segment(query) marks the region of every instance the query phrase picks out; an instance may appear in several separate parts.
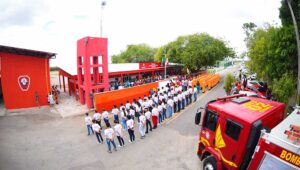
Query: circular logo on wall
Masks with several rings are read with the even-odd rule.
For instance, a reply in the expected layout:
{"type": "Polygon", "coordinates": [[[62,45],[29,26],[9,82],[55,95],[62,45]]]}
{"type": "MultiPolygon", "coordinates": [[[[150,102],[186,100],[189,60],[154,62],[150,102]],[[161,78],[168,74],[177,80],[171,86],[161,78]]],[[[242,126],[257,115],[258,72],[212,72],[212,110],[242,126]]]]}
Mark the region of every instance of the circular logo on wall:
{"type": "Polygon", "coordinates": [[[22,91],[28,91],[30,84],[30,77],[27,75],[22,75],[18,77],[18,83],[22,91]]]}

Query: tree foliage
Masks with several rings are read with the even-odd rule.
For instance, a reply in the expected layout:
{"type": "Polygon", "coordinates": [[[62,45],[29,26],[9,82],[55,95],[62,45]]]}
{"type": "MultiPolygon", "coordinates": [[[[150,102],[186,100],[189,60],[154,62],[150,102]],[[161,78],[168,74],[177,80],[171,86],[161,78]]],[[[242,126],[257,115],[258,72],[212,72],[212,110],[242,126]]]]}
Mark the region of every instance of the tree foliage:
{"type": "MultiPolygon", "coordinates": [[[[293,25],[289,9],[286,3],[286,0],[282,0],[282,5],[280,9],[280,17],[282,22],[282,26],[278,27],[270,25],[265,28],[259,28],[252,30],[249,35],[245,32],[247,37],[246,42],[248,49],[248,53],[250,61],[247,63],[251,71],[256,72],[258,77],[259,78],[268,82],[272,88],[273,92],[275,96],[279,101],[287,103],[289,98],[295,94],[296,87],[297,67],[297,48],[295,34],[293,25]]],[[[297,19],[299,24],[300,19],[299,12],[300,7],[299,4],[300,0],[296,0],[291,2],[297,19]]],[[[244,25],[242,29],[245,29],[244,25]]]]}
{"type": "Polygon", "coordinates": [[[231,90],[232,86],[233,88],[233,83],[236,81],[234,76],[233,75],[229,73],[229,74],[226,75],[224,81],[224,88],[226,93],[229,94],[231,90]]]}
{"type": "Polygon", "coordinates": [[[210,66],[215,65],[216,61],[221,60],[228,56],[236,56],[233,50],[227,46],[227,45],[223,40],[215,38],[205,33],[195,34],[184,36],[178,37],[175,41],[171,42],[157,50],[157,52],[154,57],[156,61],[161,61],[162,56],[166,55],[170,62],[178,63],[182,63],[185,67],[190,69],[192,71],[196,70],[204,66],[210,66]]]}
{"type": "Polygon", "coordinates": [[[156,49],[152,48],[149,46],[145,44],[139,44],[137,45],[128,45],[126,51],[120,53],[120,54],[112,56],[112,63],[128,63],[145,62],[149,62],[154,61],[154,54],[156,53],[156,49]]]}

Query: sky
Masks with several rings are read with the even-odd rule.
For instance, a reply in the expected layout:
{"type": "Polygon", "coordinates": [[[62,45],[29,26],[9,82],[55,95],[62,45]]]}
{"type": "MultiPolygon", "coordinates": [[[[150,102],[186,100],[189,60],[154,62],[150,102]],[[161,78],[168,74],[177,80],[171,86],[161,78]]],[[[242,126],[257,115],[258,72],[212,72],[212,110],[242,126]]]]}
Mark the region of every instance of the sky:
{"type": "MultiPolygon", "coordinates": [[[[125,50],[127,45],[144,43],[156,48],[175,40],[178,36],[205,32],[215,37],[220,38],[227,42],[238,54],[246,50],[244,41],[245,36],[242,27],[243,23],[248,22],[254,22],[257,26],[262,26],[266,23],[276,23],[280,25],[279,14],[280,0],[105,0],[106,4],[102,12],[102,19],[103,37],[108,38],[108,52],[109,56],[120,53],[125,50]]],[[[100,37],[101,0],[0,0],[0,44],[10,46],[57,53],[57,58],[50,62],[51,66],[58,66],[68,71],[76,69],[76,44],[77,40],[87,36],[100,37]]]]}

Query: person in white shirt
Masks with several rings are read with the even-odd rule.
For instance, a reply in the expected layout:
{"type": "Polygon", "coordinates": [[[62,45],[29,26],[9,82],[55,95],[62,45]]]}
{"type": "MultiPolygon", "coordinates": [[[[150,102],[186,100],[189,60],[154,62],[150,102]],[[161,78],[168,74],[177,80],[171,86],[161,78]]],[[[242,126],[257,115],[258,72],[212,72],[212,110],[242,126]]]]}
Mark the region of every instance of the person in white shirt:
{"type": "Polygon", "coordinates": [[[141,105],[139,104],[141,103],[136,103],[135,108],[135,118],[136,116],[139,123],[139,117],[141,113],[142,109],[141,105]]]}
{"type": "Polygon", "coordinates": [[[122,127],[116,119],[114,122],[115,123],[114,130],[115,128],[115,133],[119,142],[119,146],[118,144],[119,147],[124,147],[125,145],[125,143],[123,137],[122,127]]]}
{"type": "Polygon", "coordinates": [[[109,121],[109,114],[104,108],[102,114],[102,116],[104,121],[106,125],[107,128],[110,124],[109,121]]]}
{"type": "Polygon", "coordinates": [[[178,96],[177,94],[178,100],[178,112],[182,111],[181,110],[182,104],[182,98],[181,91],[178,91],[178,96]]]}
{"type": "Polygon", "coordinates": [[[112,112],[112,113],[114,117],[114,121],[118,121],[119,123],[119,110],[115,104],[114,107],[111,112],[112,112]]]}
{"type": "Polygon", "coordinates": [[[131,105],[128,100],[125,105],[126,109],[129,110],[131,105]]]}
{"type": "Polygon", "coordinates": [[[166,116],[167,110],[167,104],[165,100],[163,100],[162,103],[162,110],[163,108],[162,113],[162,121],[163,121],[168,117],[166,116]]]}
{"type": "Polygon", "coordinates": [[[159,111],[158,110],[154,105],[153,103],[152,115],[153,129],[156,129],[157,128],[158,120],[159,111]]]}
{"type": "Polygon", "coordinates": [[[173,100],[174,102],[174,107],[173,110],[174,108],[174,113],[176,113],[178,108],[178,99],[177,94],[174,94],[173,100]]]}
{"type": "Polygon", "coordinates": [[[189,99],[188,101],[189,97],[189,93],[187,89],[184,93],[185,93],[185,105],[188,106],[189,104],[189,99]]]}
{"type": "Polygon", "coordinates": [[[146,132],[144,133],[148,133],[148,132],[149,127],[151,132],[152,131],[151,116],[151,112],[147,109],[145,109],[146,124],[146,132]]]}
{"type": "Polygon", "coordinates": [[[92,128],[92,119],[89,115],[89,113],[86,113],[85,119],[85,123],[87,127],[88,132],[88,136],[90,135],[90,131],[91,131],[93,135],[94,133],[94,132],[92,128]]]}
{"type": "Polygon", "coordinates": [[[158,121],[159,125],[163,122],[162,116],[163,108],[162,103],[163,102],[159,101],[158,106],[157,108],[159,113],[158,117],[158,121]]]}
{"type": "Polygon", "coordinates": [[[127,119],[128,119],[126,123],[127,123],[129,138],[130,138],[129,142],[131,143],[135,141],[134,127],[134,123],[133,119],[131,119],[130,115],[127,115],[127,119]]]}
{"type": "Polygon", "coordinates": [[[122,111],[124,107],[125,110],[126,108],[123,104],[122,102],[120,105],[120,109],[118,110],[122,111]]]}
{"type": "Polygon", "coordinates": [[[111,150],[111,143],[113,146],[115,151],[117,151],[115,142],[114,141],[115,134],[113,129],[112,129],[110,125],[104,130],[104,133],[108,147],[108,152],[111,153],[112,153],[111,150]]]}
{"type": "Polygon", "coordinates": [[[188,90],[189,94],[189,104],[193,103],[192,102],[192,100],[193,90],[191,86],[190,85],[188,90]]]}
{"type": "Polygon", "coordinates": [[[127,116],[128,114],[124,106],[121,111],[121,116],[122,124],[124,129],[127,130],[127,125],[126,120],[127,122],[127,116]]]}
{"type": "Polygon", "coordinates": [[[133,106],[130,106],[129,113],[129,114],[132,120],[133,119],[134,120],[135,111],[133,106]]]}
{"type": "Polygon", "coordinates": [[[141,139],[144,139],[145,137],[145,130],[146,122],[146,118],[142,112],[141,115],[139,117],[139,130],[141,137],[141,139]]]}
{"type": "Polygon", "coordinates": [[[102,127],[101,124],[101,114],[96,110],[93,116],[93,118],[100,127],[102,127]]]}
{"type": "Polygon", "coordinates": [[[143,102],[143,100],[141,98],[140,96],[138,101],[140,104],[141,106],[143,102]]]}
{"type": "Polygon", "coordinates": [[[196,102],[197,98],[197,87],[195,85],[193,89],[194,102],[196,102]]]}
{"type": "Polygon", "coordinates": [[[167,102],[168,106],[167,108],[168,112],[168,116],[167,114],[168,118],[172,117],[173,111],[173,107],[174,103],[172,99],[171,98],[170,96],[167,102]]]}
{"type": "Polygon", "coordinates": [[[153,101],[150,97],[148,101],[148,107],[149,105],[148,109],[150,110],[150,113],[152,111],[154,102],[153,101]]]}
{"type": "Polygon", "coordinates": [[[103,139],[101,135],[101,128],[98,123],[97,124],[95,120],[92,120],[93,124],[92,125],[93,130],[95,133],[97,139],[100,144],[103,143],[103,139]]]}
{"type": "Polygon", "coordinates": [[[168,98],[167,92],[164,92],[164,98],[167,102],[168,98]]]}

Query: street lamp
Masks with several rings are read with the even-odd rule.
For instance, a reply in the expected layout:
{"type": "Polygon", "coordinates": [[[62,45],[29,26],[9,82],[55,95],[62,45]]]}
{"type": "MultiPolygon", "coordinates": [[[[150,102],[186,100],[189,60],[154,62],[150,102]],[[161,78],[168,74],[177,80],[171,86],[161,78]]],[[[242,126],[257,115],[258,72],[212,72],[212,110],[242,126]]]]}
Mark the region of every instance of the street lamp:
{"type": "Polygon", "coordinates": [[[297,46],[298,58],[298,70],[297,87],[297,95],[296,99],[298,100],[296,102],[299,106],[300,86],[300,43],[299,32],[296,20],[294,14],[293,10],[290,3],[290,0],[286,0],[291,14],[294,26],[296,37],[297,46]]]}
{"type": "Polygon", "coordinates": [[[104,6],[106,5],[106,1],[102,1],[101,4],[100,18],[100,37],[102,37],[102,19],[104,6]]]}

